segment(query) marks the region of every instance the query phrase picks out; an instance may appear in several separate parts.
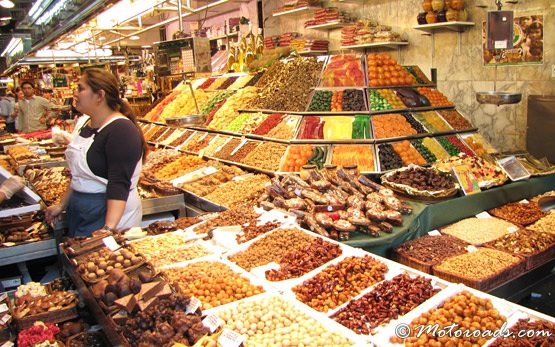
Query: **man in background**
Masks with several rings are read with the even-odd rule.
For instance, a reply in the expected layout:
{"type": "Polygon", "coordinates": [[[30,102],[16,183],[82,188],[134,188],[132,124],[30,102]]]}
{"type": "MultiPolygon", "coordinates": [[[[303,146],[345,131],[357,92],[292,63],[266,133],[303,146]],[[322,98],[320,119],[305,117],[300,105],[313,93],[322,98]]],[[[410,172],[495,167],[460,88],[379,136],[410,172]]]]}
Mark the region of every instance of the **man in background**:
{"type": "Polygon", "coordinates": [[[5,118],[6,127],[6,131],[12,133],[16,133],[15,124],[15,120],[12,116],[14,113],[15,100],[13,96],[7,95],[5,89],[0,89],[0,116],[5,118]]]}
{"type": "Polygon", "coordinates": [[[31,132],[41,130],[47,129],[46,122],[48,118],[51,106],[50,102],[44,98],[39,96],[35,96],[34,91],[34,85],[30,82],[26,81],[21,84],[21,86],[24,96],[23,100],[18,101],[19,110],[17,114],[18,120],[18,130],[25,132],[31,132]]]}

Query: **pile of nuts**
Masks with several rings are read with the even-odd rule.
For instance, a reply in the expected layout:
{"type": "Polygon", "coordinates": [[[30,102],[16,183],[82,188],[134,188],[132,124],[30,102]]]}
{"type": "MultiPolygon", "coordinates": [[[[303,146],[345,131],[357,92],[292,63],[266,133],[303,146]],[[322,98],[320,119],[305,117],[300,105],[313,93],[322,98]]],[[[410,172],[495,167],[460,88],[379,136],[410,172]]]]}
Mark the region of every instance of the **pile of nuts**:
{"type": "Polygon", "coordinates": [[[362,257],[348,257],[336,264],[327,267],[315,276],[292,289],[298,299],[304,303],[319,311],[326,312],[346,302],[351,298],[359,294],[365,289],[374,284],[383,280],[385,274],[388,270],[386,265],[369,256],[362,257]]]}
{"type": "Polygon", "coordinates": [[[531,224],[537,221],[546,215],[546,213],[541,211],[537,203],[532,202],[526,203],[513,202],[504,205],[493,209],[488,211],[491,214],[499,218],[501,218],[516,224],[522,225],[526,225],[531,224]]]}
{"type": "Polygon", "coordinates": [[[511,230],[518,230],[518,227],[506,221],[496,218],[467,218],[441,229],[441,233],[450,235],[455,237],[470,244],[479,245],[495,240],[507,234],[511,230]]]}
{"type": "Polygon", "coordinates": [[[191,156],[187,155],[179,158],[173,161],[165,166],[154,174],[155,178],[162,180],[170,180],[176,178],[185,174],[205,164],[204,160],[196,156],[191,156]]]}
{"type": "Polygon", "coordinates": [[[285,254],[279,262],[280,268],[277,270],[274,269],[266,271],[265,278],[271,281],[281,281],[293,278],[297,278],[321,266],[331,260],[341,255],[342,251],[339,245],[326,241],[319,237],[307,246],[297,251],[292,251],[285,254]]]}
{"type": "Polygon", "coordinates": [[[229,259],[248,271],[253,268],[273,262],[279,261],[284,253],[302,249],[310,244],[316,238],[298,229],[280,229],[254,242],[245,250],[237,253],[230,256],[229,259]]]}
{"type": "Polygon", "coordinates": [[[259,142],[252,141],[248,141],[243,145],[227,159],[234,162],[241,162],[241,160],[245,157],[252,151],[259,146],[259,142]]]}
{"type": "Polygon", "coordinates": [[[278,296],[272,296],[259,300],[239,303],[236,307],[221,311],[218,315],[225,321],[226,327],[247,337],[244,345],[248,346],[352,346],[351,342],[339,334],[328,331],[322,323],[308,316],[297,309],[290,303],[278,296]]]}
{"type": "Polygon", "coordinates": [[[254,223],[246,225],[242,227],[242,234],[237,235],[236,239],[239,244],[246,242],[255,238],[260,235],[264,234],[280,226],[282,224],[275,222],[267,222],[261,225],[257,225],[255,221],[254,223]]]}
{"type": "Polygon", "coordinates": [[[256,224],[256,219],[260,216],[254,211],[253,207],[255,203],[248,200],[245,203],[237,204],[233,207],[217,214],[215,218],[210,219],[199,225],[194,228],[193,231],[200,234],[207,232],[213,228],[221,226],[243,225],[247,223],[252,224],[256,224]]]}
{"type": "Polygon", "coordinates": [[[211,134],[205,134],[207,135],[195,142],[189,141],[186,146],[186,150],[192,152],[197,153],[208,146],[211,141],[215,138],[215,135],[211,134]]]}
{"type": "Polygon", "coordinates": [[[177,247],[169,245],[162,247],[163,246],[154,247],[148,252],[141,252],[145,257],[149,263],[155,267],[159,267],[175,263],[189,260],[206,256],[212,254],[206,248],[201,245],[194,244],[188,247],[177,247]]]}
{"type": "Polygon", "coordinates": [[[555,234],[552,234],[544,232],[539,232],[523,229],[522,229],[514,233],[508,234],[503,237],[488,244],[490,246],[496,249],[519,255],[530,255],[546,249],[555,243],[555,234]]]}
{"type": "Polygon", "coordinates": [[[407,274],[403,273],[395,277],[391,280],[383,282],[375,287],[371,292],[358,299],[351,302],[331,317],[336,321],[359,334],[370,335],[373,329],[409,312],[428,299],[437,293],[439,289],[433,287],[431,283],[431,279],[420,276],[412,278],[407,274]]]}
{"type": "Polygon", "coordinates": [[[241,139],[237,138],[233,138],[227,142],[220,150],[215,153],[214,154],[215,157],[225,160],[229,159],[230,156],[234,149],[241,143],[241,139]]]}
{"type": "Polygon", "coordinates": [[[521,259],[508,253],[496,250],[484,248],[480,248],[476,251],[448,258],[439,265],[434,266],[434,273],[438,271],[450,273],[474,281],[479,281],[489,277],[519,263],[521,259]]]}
{"type": "Polygon", "coordinates": [[[216,189],[205,197],[208,200],[225,207],[231,207],[237,203],[241,202],[259,194],[260,192],[264,190],[265,185],[269,182],[268,176],[260,174],[249,176],[244,179],[235,181],[229,181],[216,188],[216,189]]]}
{"type": "MultiPolygon", "coordinates": [[[[314,58],[297,58],[284,64],[280,72],[272,77],[275,77],[263,87],[259,97],[252,100],[249,106],[250,108],[292,111],[304,111],[306,107],[311,88],[316,86],[323,66],[323,62],[319,62],[314,58]]],[[[267,73],[264,78],[271,74],[267,73]]]]}
{"type": "Polygon", "coordinates": [[[538,231],[548,232],[554,234],[555,234],[555,213],[551,212],[533,224],[528,226],[527,228],[531,230],[538,231]]]}
{"type": "Polygon", "coordinates": [[[69,169],[61,167],[56,167],[52,168],[46,168],[40,169],[36,168],[32,169],[27,169],[25,172],[25,177],[32,185],[34,190],[42,199],[47,206],[53,205],[59,203],[68,188],[69,188],[71,175],[70,174],[69,169]]]}
{"type": "Polygon", "coordinates": [[[156,253],[164,249],[171,248],[179,248],[187,245],[187,240],[181,235],[173,233],[168,233],[155,237],[151,237],[145,238],[135,241],[130,244],[130,247],[136,251],[141,253],[144,255],[151,255],[156,253]]]}
{"type": "Polygon", "coordinates": [[[547,321],[541,320],[530,321],[530,319],[520,319],[509,331],[513,336],[499,338],[489,345],[491,347],[514,347],[518,340],[518,346],[555,346],[555,324],[547,321]],[[532,331],[538,334],[531,337],[525,336],[519,337],[516,342],[514,337],[521,331],[531,332],[532,331]],[[544,333],[549,332],[549,336],[543,336],[540,332],[544,333]]]}
{"type": "MultiPolygon", "coordinates": [[[[446,300],[441,306],[423,314],[411,322],[410,327],[411,336],[403,340],[397,337],[390,338],[392,343],[404,343],[408,346],[456,346],[460,344],[465,346],[484,345],[489,338],[487,337],[472,337],[472,332],[479,330],[497,331],[503,324],[507,320],[494,307],[489,299],[480,298],[467,291],[464,291],[446,300]],[[424,333],[417,338],[416,335],[423,328],[437,324],[441,327],[448,326],[453,323],[458,324],[458,329],[454,329],[452,334],[448,335],[438,336],[428,333],[423,329],[424,333]],[[461,334],[463,336],[457,337],[456,331],[469,332],[461,334]],[[470,337],[464,335],[469,333],[470,337]]],[[[442,331],[441,328],[436,331],[442,331]]]]}
{"type": "Polygon", "coordinates": [[[202,302],[204,309],[208,309],[265,292],[262,287],[252,285],[249,280],[241,276],[224,263],[218,262],[201,261],[190,264],[184,267],[167,269],[163,271],[171,283],[177,286],[178,290],[186,295],[194,296],[202,302]]]}
{"type": "Polygon", "coordinates": [[[408,241],[397,247],[394,252],[403,257],[413,258],[424,263],[431,265],[439,264],[440,262],[449,257],[466,253],[466,243],[450,235],[444,235],[440,236],[426,236],[416,239],[408,241]]]}
{"type": "Polygon", "coordinates": [[[243,170],[235,166],[230,166],[213,161],[208,161],[205,166],[211,166],[216,168],[219,170],[213,174],[204,177],[195,181],[179,185],[179,187],[201,197],[205,196],[217,189],[220,185],[229,181],[236,177],[244,174],[243,170]]]}
{"type": "Polygon", "coordinates": [[[275,171],[279,170],[279,166],[281,159],[285,153],[287,147],[286,145],[272,142],[264,142],[246,156],[241,162],[242,163],[256,168],[263,169],[271,171],[275,171]]]}

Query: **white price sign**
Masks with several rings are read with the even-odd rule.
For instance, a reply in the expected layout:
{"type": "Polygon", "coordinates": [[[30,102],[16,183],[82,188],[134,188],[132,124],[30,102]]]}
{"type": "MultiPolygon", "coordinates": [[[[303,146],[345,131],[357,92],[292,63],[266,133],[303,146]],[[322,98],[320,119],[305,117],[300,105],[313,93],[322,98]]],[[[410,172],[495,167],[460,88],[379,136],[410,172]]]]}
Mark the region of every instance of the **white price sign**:
{"type": "Polygon", "coordinates": [[[200,306],[201,305],[201,301],[197,298],[195,297],[191,297],[191,299],[189,303],[186,308],[186,312],[187,314],[191,314],[195,312],[200,306]]]}
{"type": "Polygon", "coordinates": [[[116,241],[113,236],[109,236],[102,239],[104,244],[110,251],[114,251],[120,248],[121,247],[116,241]]]}
{"type": "Polygon", "coordinates": [[[8,311],[8,307],[6,303],[4,303],[0,305],[0,313],[4,313],[4,312],[8,311]]]}
{"type": "Polygon", "coordinates": [[[433,230],[429,232],[428,231],[428,235],[433,236],[441,236],[441,233],[437,230],[433,230]]]}
{"type": "Polygon", "coordinates": [[[485,212],[482,212],[476,215],[477,218],[482,219],[488,218],[492,218],[492,217],[488,212],[484,211],[485,212]]]}
{"type": "Polygon", "coordinates": [[[244,336],[234,331],[228,329],[224,329],[218,339],[218,343],[223,347],[237,347],[241,345],[245,339],[244,336]]]}
{"type": "Polygon", "coordinates": [[[202,322],[203,325],[209,329],[211,333],[215,332],[222,324],[223,323],[220,318],[215,315],[208,315],[202,322]]]}

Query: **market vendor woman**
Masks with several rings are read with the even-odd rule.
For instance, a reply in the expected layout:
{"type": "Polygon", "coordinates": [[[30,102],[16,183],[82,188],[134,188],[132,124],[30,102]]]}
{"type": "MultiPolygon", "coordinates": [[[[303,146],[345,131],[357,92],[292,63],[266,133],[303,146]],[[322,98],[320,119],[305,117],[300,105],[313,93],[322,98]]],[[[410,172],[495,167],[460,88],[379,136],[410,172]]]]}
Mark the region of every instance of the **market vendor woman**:
{"type": "Polygon", "coordinates": [[[143,135],[136,122],[135,117],[129,105],[119,97],[118,81],[114,75],[101,69],[92,68],[84,71],[74,95],[77,110],[85,114],[77,123],[73,137],[66,151],[66,159],[72,175],[70,189],[65,195],[60,204],[51,206],[46,211],[47,220],[53,222],[57,220],[63,211],[67,208],[67,219],[70,236],[88,236],[94,231],[102,229],[109,230],[120,230],[139,226],[142,218],[141,202],[137,190],[137,186],[143,158],[146,152],[146,146],[143,135]]]}

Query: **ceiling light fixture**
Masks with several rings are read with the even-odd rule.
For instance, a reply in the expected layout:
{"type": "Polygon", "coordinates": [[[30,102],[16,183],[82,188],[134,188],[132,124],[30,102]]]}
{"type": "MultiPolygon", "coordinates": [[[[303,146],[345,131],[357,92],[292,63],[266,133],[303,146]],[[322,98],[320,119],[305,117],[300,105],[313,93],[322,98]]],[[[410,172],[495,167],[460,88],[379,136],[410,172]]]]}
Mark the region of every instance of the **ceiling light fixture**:
{"type": "Polygon", "coordinates": [[[14,3],[12,1],[8,0],[1,0],[0,2],[0,6],[6,8],[12,8],[14,7],[14,3]]]}

